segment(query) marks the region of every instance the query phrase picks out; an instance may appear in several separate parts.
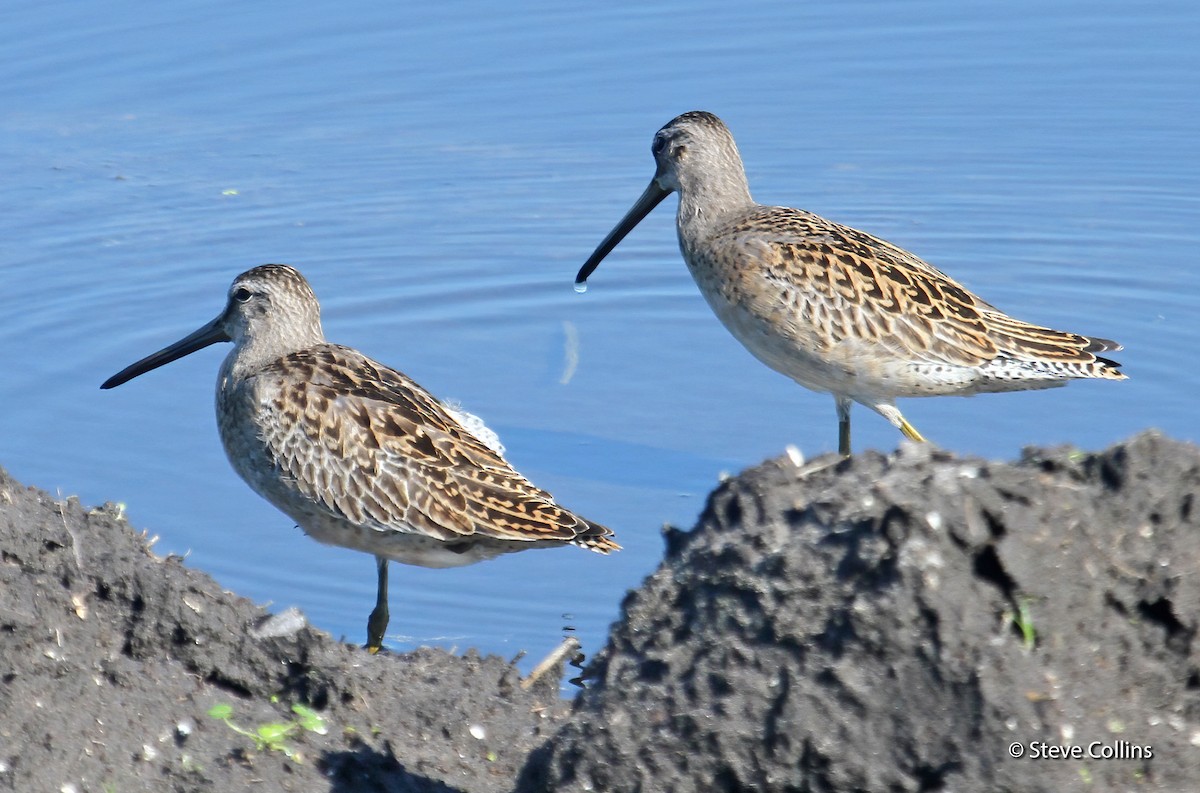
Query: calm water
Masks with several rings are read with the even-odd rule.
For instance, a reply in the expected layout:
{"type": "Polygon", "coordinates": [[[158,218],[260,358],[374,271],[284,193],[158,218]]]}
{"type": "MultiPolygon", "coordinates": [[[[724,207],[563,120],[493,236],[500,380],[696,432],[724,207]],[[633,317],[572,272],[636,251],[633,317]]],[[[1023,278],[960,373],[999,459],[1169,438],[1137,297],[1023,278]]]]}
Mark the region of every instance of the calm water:
{"type": "MultiPolygon", "coordinates": [[[[576,269],[651,178],[650,136],[677,112],[703,108],[721,114],[738,138],[758,200],[805,207],[911,248],[1015,316],[1123,341],[1128,383],[1082,383],[1048,392],[902,403],[907,416],[930,438],[951,449],[1009,459],[1029,443],[1101,447],[1148,426],[1197,439],[1195,344],[1200,308],[1200,111],[1200,5],[1169,1],[1144,10],[1125,3],[655,3],[618,11],[603,4],[467,2],[409,9],[395,3],[113,3],[11,2],[0,15],[0,146],[6,171],[0,225],[0,340],[7,364],[0,386],[0,462],[23,481],[91,503],[124,501],[131,521],[231,589],[276,608],[298,605],[318,627],[360,642],[375,588],[370,557],[314,544],[239,481],[223,459],[212,414],[212,389],[223,348],[212,348],[108,393],[97,390],[102,379],[213,317],[233,276],[258,262],[287,261],[307,274],[323,303],[326,334],[407,372],[440,397],[457,399],[500,432],[515,466],[571,507],[614,528],[626,551],[608,559],[572,549],[532,552],[450,572],[393,567],[391,646],[429,643],[510,654],[548,652],[569,625],[594,653],[626,592],[657,565],[664,521],[690,527],[717,478],[795,445],[811,455],[836,449],[834,405],[759,365],[712,318],[678,257],[670,199],[603,264],[583,297],[570,288],[576,269]]],[[[895,448],[900,437],[884,420],[857,408],[855,447],[895,448]]]]}

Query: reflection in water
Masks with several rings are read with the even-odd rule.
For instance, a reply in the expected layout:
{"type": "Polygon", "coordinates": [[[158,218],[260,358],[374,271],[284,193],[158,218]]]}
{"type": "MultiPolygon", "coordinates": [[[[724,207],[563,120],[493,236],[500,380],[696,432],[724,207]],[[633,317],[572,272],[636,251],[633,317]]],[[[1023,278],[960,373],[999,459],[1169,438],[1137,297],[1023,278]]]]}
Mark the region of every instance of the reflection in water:
{"type": "Polygon", "coordinates": [[[559,379],[558,384],[564,386],[569,384],[579,365],[579,335],[578,330],[574,323],[569,320],[563,320],[564,344],[564,365],[563,372],[559,379]]]}

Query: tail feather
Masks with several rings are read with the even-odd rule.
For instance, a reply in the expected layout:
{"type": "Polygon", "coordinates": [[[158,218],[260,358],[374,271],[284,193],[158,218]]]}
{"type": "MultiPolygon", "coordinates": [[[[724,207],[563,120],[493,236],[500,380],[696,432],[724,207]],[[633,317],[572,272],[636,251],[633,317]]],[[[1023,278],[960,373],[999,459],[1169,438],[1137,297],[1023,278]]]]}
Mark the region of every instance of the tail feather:
{"type": "MultiPolygon", "coordinates": [[[[1111,351],[1121,351],[1124,347],[1117,342],[1099,337],[1085,337],[1089,344],[1083,350],[1091,353],[1111,351]]],[[[1120,365],[1109,361],[1112,365],[1120,365]]]]}
{"type": "Polygon", "coordinates": [[[1048,373],[1056,377],[1081,378],[1126,379],[1126,375],[1119,371],[1120,363],[1095,353],[1120,351],[1124,347],[1115,341],[1047,328],[1024,322],[1000,313],[989,316],[992,339],[1002,353],[1001,358],[1025,361],[1039,367],[1044,364],[1048,373]]]}
{"type": "Polygon", "coordinates": [[[589,521],[581,517],[576,516],[583,526],[572,542],[577,545],[586,549],[605,554],[622,549],[622,547],[612,539],[613,531],[602,525],[589,521]]]}

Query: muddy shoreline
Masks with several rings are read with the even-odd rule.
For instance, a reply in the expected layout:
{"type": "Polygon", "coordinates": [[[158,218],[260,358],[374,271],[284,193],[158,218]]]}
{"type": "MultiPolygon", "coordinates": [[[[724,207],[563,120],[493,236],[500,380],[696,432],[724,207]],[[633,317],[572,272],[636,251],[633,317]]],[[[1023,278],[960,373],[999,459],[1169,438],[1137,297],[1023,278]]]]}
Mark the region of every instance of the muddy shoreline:
{"type": "Polygon", "coordinates": [[[1067,449],[1029,450],[1015,463],[987,462],[923,448],[797,463],[785,456],[746,471],[716,488],[695,530],[668,532],[663,564],[626,599],[607,645],[589,668],[590,686],[572,702],[562,701],[554,672],[527,690],[507,659],[431,650],[373,657],[304,624],[302,616],[269,614],[173,557],[159,557],[111,505],[91,508],[0,478],[0,790],[558,791],[563,790],[1188,790],[1200,779],[1200,656],[1195,643],[1200,606],[1200,449],[1148,432],[1098,453],[1067,449]],[[1086,756],[1044,759],[1034,756],[1073,745],[1086,756]],[[292,711],[296,703],[312,709],[316,722],[292,711]],[[217,704],[232,708],[224,720],[209,715],[217,704]]]}

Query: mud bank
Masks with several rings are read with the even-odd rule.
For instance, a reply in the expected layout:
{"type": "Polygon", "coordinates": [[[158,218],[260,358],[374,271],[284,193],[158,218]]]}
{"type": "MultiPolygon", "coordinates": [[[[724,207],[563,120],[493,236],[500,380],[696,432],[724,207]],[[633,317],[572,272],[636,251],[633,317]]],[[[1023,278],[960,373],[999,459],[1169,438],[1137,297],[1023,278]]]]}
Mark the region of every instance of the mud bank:
{"type": "Polygon", "coordinates": [[[1018,463],[985,462],[922,448],[797,464],[785,456],[749,470],[718,487],[694,531],[669,531],[662,566],[626,600],[609,642],[590,669],[590,686],[572,703],[562,701],[554,674],[527,691],[507,660],[429,650],[373,657],[287,616],[275,618],[174,558],[159,558],[110,506],[90,510],[0,476],[0,790],[630,791],[1189,790],[1200,777],[1200,659],[1195,642],[1200,603],[1200,449],[1147,432],[1097,455],[1065,449],[1027,451],[1018,463]],[[219,704],[232,706],[228,721],[208,715],[219,704]],[[307,721],[290,708],[308,706],[321,722],[307,721]]]}

